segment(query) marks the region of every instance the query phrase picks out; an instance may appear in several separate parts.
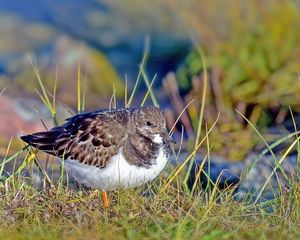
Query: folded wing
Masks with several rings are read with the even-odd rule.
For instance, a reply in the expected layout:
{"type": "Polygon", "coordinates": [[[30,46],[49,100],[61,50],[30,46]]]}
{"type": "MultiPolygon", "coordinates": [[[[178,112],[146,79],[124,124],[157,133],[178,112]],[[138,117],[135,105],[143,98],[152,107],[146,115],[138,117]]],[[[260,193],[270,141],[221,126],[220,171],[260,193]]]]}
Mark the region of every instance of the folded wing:
{"type": "Polygon", "coordinates": [[[113,115],[108,115],[100,113],[96,114],[81,114],[68,119],[66,123],[62,125],[45,132],[40,132],[30,135],[22,136],[21,139],[36,148],[45,152],[59,157],[65,159],[71,159],[76,160],[82,163],[94,166],[101,168],[105,166],[112,156],[117,154],[119,150],[124,144],[126,134],[124,126],[123,126],[114,120],[113,115]]]}

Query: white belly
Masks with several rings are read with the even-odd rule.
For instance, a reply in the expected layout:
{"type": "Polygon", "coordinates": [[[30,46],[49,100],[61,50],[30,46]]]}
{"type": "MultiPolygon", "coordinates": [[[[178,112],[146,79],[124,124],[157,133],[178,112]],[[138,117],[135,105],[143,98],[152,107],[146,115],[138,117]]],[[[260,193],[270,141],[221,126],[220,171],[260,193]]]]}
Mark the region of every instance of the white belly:
{"type": "Polygon", "coordinates": [[[68,159],[64,160],[64,165],[67,172],[76,179],[82,184],[88,187],[105,191],[109,191],[114,190],[118,188],[129,188],[141,185],[157,177],[164,168],[167,162],[168,158],[167,154],[161,149],[159,152],[158,158],[156,160],[156,164],[151,166],[148,168],[142,167],[138,167],[134,165],[130,165],[124,158],[121,152],[117,155],[111,159],[105,167],[101,169],[97,167],[86,165],[74,160],[68,159]]]}

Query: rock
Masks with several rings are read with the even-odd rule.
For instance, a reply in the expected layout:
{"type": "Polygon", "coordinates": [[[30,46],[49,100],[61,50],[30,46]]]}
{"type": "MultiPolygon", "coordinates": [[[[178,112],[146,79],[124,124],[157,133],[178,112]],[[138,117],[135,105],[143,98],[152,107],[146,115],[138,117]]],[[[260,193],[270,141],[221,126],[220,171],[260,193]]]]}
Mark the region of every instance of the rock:
{"type": "MultiPolygon", "coordinates": [[[[200,173],[200,177],[199,179],[202,189],[206,189],[208,185],[210,179],[213,184],[217,184],[218,188],[223,189],[230,187],[236,187],[240,181],[240,176],[246,164],[241,161],[235,162],[231,162],[222,157],[216,156],[210,156],[210,165],[207,160],[204,164],[202,172],[200,173]]],[[[197,174],[199,173],[200,167],[203,161],[204,156],[197,154],[195,161],[195,163],[192,167],[189,180],[189,184],[190,188],[192,188],[196,179],[197,174]]]]}
{"type": "MultiPolygon", "coordinates": [[[[297,155],[293,154],[286,157],[286,159],[282,162],[281,166],[284,172],[284,175],[279,168],[276,169],[276,163],[271,155],[267,155],[261,156],[257,154],[250,154],[245,161],[233,162],[220,157],[211,156],[210,165],[210,178],[214,184],[216,184],[221,189],[227,188],[228,186],[235,187],[235,192],[234,197],[236,201],[241,201],[248,204],[251,204],[255,202],[260,203],[275,199],[277,197],[289,188],[291,183],[299,180],[299,165],[297,155]],[[262,190],[267,180],[274,170],[275,169],[275,174],[273,174],[263,191],[262,190]]],[[[195,163],[191,171],[189,182],[190,190],[193,187],[198,170],[202,163],[204,157],[200,155],[197,155],[195,163]]],[[[207,175],[201,172],[199,182],[204,190],[206,188],[208,180],[207,175]]],[[[207,162],[204,165],[203,170],[208,173],[209,166],[207,162]]]]}
{"type": "MultiPolygon", "coordinates": [[[[53,125],[53,121],[47,108],[42,103],[38,101],[33,99],[14,97],[3,93],[0,97],[0,147],[0,155],[4,155],[10,138],[13,138],[18,141],[14,141],[15,145],[11,146],[19,150],[20,144],[23,146],[25,145],[17,138],[22,134],[45,130],[45,126],[43,124],[40,119],[43,119],[44,124],[48,127],[50,127],[53,125]]],[[[57,114],[60,121],[69,116],[71,116],[67,109],[66,109],[61,106],[57,106],[57,114]]]]}
{"type": "MultiPolygon", "coordinates": [[[[297,175],[299,178],[299,167],[298,158],[295,154],[287,156],[284,160],[281,165],[283,172],[278,168],[276,170],[276,162],[272,155],[265,155],[261,157],[255,154],[250,154],[247,160],[247,166],[239,184],[239,187],[235,199],[239,201],[245,201],[250,204],[254,202],[263,202],[271,200],[277,197],[285,191],[290,187],[290,183],[297,181],[297,175]],[[267,184],[265,188],[260,195],[259,195],[268,178],[272,175],[267,184]],[[286,179],[284,175],[286,175],[286,179]]],[[[277,156],[278,160],[282,157],[277,156]]]]}
{"type": "Polygon", "coordinates": [[[4,138],[8,139],[14,136],[18,135],[23,132],[29,132],[41,129],[42,124],[40,123],[39,119],[36,115],[34,121],[34,115],[33,108],[31,111],[27,111],[25,108],[21,107],[24,102],[22,103],[15,99],[6,95],[2,95],[0,98],[1,113],[0,116],[0,136],[4,137],[4,138]]]}

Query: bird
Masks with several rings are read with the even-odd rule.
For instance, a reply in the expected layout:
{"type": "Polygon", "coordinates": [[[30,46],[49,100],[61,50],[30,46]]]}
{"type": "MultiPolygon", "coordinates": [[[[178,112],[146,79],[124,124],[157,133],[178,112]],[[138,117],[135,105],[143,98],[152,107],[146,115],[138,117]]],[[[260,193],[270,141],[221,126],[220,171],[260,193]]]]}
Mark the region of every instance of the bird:
{"type": "Polygon", "coordinates": [[[109,207],[107,191],[111,191],[121,188],[131,188],[142,185],[156,178],[162,171],[166,165],[170,154],[170,145],[175,142],[167,131],[166,122],[163,111],[156,107],[152,106],[147,107],[115,109],[102,109],[90,112],[81,113],[66,119],[64,123],[49,130],[21,136],[22,140],[33,147],[44,152],[58,157],[63,164],[65,169],[69,175],[73,176],[80,184],[89,188],[102,191],[102,199],[105,208],[109,207]]]}

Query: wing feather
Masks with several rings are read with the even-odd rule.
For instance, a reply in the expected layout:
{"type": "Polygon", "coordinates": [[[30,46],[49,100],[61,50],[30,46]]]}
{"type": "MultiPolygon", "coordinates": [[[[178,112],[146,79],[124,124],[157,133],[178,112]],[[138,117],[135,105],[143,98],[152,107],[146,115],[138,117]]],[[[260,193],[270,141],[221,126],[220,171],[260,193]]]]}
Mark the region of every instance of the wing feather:
{"type": "Polygon", "coordinates": [[[114,155],[118,153],[120,147],[124,145],[126,135],[124,126],[115,120],[113,113],[107,114],[100,112],[96,114],[85,114],[74,116],[73,118],[69,118],[65,124],[54,128],[45,132],[41,132],[21,137],[24,141],[37,148],[48,153],[65,159],[70,158],[85,164],[96,166],[100,168],[104,167],[110,159],[112,155],[114,155]]]}

